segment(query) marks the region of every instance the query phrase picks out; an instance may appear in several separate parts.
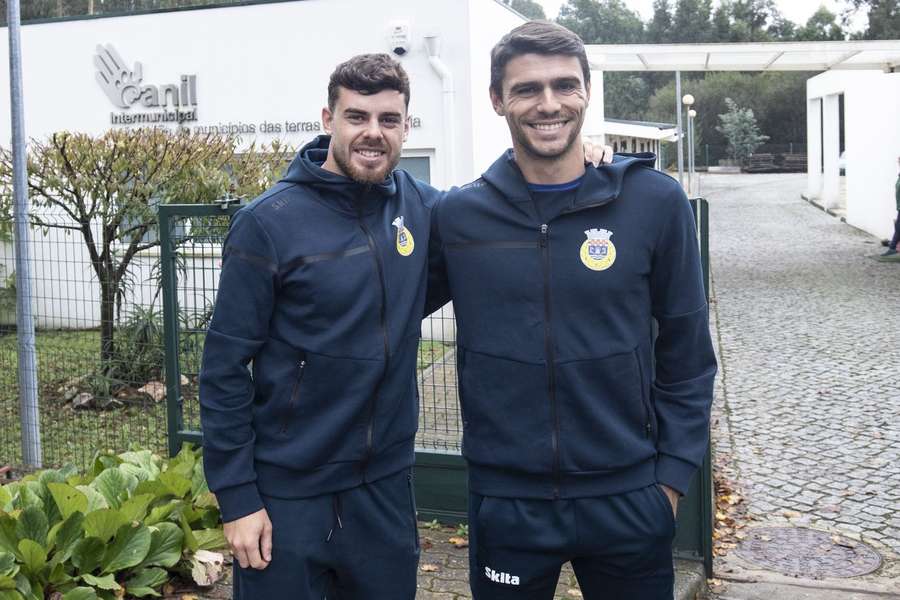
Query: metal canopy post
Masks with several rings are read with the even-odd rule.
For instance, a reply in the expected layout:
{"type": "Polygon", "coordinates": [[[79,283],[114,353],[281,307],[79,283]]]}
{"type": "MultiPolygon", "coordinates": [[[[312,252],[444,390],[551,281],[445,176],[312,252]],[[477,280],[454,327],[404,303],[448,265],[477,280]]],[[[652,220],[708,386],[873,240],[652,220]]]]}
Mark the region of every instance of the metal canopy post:
{"type": "Polygon", "coordinates": [[[14,232],[17,301],[16,306],[18,353],[18,375],[23,461],[26,467],[38,468],[42,467],[42,452],[40,430],[34,324],[32,310],[29,214],[27,190],[26,153],[24,129],[19,0],[9,0],[7,7],[10,53],[9,57],[13,156],[14,232]]]}

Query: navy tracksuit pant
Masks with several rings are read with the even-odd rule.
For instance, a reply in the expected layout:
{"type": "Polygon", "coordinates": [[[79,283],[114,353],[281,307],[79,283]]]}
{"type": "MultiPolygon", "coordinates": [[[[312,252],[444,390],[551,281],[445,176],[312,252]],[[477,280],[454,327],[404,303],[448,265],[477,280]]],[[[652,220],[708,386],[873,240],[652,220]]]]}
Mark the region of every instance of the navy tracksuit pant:
{"type": "Polygon", "coordinates": [[[674,590],[674,574],[671,547],[675,532],[675,521],[670,502],[661,488],[654,485],[617,495],[567,500],[540,500],[487,497],[469,493],[470,583],[474,600],[552,600],[562,565],[570,560],[585,600],[672,600],[674,590]]]}
{"type": "Polygon", "coordinates": [[[897,213],[897,218],[895,222],[895,230],[892,238],[888,246],[892,249],[897,250],[898,246],[898,243],[900,243],[900,209],[897,213]]]}
{"type": "Polygon", "coordinates": [[[234,562],[234,600],[365,600],[411,600],[415,597],[419,547],[411,473],[405,470],[394,475],[338,493],[303,499],[282,499],[263,496],[263,501],[273,526],[272,560],[264,570],[244,569],[234,562]]]}

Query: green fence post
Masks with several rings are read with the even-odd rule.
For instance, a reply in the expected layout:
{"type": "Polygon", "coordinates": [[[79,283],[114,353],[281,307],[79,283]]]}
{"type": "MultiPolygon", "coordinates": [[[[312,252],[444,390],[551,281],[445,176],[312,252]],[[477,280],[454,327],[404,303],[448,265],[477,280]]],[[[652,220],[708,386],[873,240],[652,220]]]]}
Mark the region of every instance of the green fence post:
{"type": "Polygon", "coordinates": [[[174,267],[175,249],[172,243],[170,226],[174,207],[161,204],[159,211],[160,257],[161,264],[163,307],[163,325],[164,331],[166,402],[168,435],[167,439],[170,456],[175,456],[180,449],[181,441],[179,434],[182,428],[183,420],[178,348],[177,274],[174,267]]]}
{"type": "MultiPolygon", "coordinates": [[[[707,577],[712,577],[712,540],[714,495],[711,462],[711,450],[708,446],[706,455],[700,468],[693,480],[688,493],[679,505],[677,534],[674,545],[676,555],[683,558],[698,560],[703,562],[707,577]]],[[[707,299],[710,293],[709,258],[709,204],[704,198],[694,198],[690,202],[697,221],[702,272],[707,299]]]]}

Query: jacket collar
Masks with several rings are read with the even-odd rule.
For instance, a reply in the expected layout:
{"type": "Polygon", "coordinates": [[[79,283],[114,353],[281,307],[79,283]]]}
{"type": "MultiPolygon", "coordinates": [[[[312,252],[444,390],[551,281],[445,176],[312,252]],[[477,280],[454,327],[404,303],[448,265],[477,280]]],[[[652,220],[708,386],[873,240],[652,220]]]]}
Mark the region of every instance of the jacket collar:
{"type": "MultiPolygon", "coordinates": [[[[622,191],[625,175],[629,169],[644,166],[654,167],[655,155],[651,153],[639,154],[616,154],[612,164],[605,164],[598,167],[588,166],[575,196],[573,204],[569,210],[575,210],[607,203],[616,199],[622,191]]],[[[484,180],[499,191],[501,195],[512,203],[532,202],[532,198],[525,179],[515,160],[515,156],[511,148],[502,154],[483,175],[484,180]]]]}

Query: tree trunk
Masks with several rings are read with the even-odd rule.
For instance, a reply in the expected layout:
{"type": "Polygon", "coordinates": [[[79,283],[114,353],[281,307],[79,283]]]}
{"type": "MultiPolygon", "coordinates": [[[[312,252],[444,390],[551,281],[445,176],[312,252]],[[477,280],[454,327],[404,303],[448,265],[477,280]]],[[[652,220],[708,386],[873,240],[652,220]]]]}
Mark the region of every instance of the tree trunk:
{"type": "Polygon", "coordinates": [[[109,373],[112,366],[112,360],[114,356],[114,332],[115,312],[116,282],[112,281],[112,277],[101,278],[100,284],[101,290],[100,323],[100,348],[102,372],[109,373]]]}

